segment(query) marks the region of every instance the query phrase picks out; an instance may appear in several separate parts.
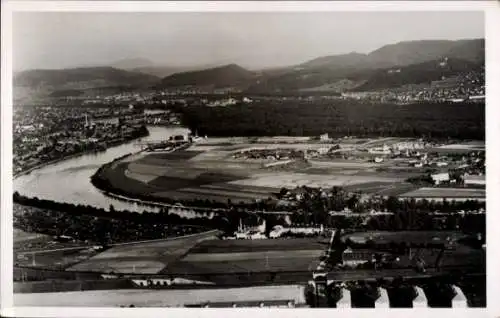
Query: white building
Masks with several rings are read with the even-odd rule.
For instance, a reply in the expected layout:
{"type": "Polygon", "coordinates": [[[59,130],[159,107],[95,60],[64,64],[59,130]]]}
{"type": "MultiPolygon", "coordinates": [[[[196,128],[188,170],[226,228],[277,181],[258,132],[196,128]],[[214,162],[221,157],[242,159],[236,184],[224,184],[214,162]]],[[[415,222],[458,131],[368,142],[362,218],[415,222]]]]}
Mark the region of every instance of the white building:
{"type": "Polygon", "coordinates": [[[391,154],[391,152],[390,147],[384,144],[382,147],[377,147],[368,149],[368,152],[372,154],[387,155],[391,154]]]}
{"type": "Polygon", "coordinates": [[[323,141],[329,141],[330,139],[329,134],[327,133],[320,135],[320,140],[323,141]]]}
{"type": "Polygon", "coordinates": [[[331,148],[323,147],[321,148],[320,148],[317,150],[320,155],[323,155],[328,153],[330,149],[331,148]]]}
{"type": "Polygon", "coordinates": [[[230,99],[218,100],[214,101],[207,104],[207,106],[211,107],[224,106],[228,106],[237,104],[237,100],[233,98],[228,98],[230,99]]]}
{"type": "Polygon", "coordinates": [[[447,173],[439,173],[431,175],[431,177],[433,180],[435,184],[441,184],[439,183],[450,181],[450,178],[449,173],[445,172],[447,173]]]}
{"type": "Polygon", "coordinates": [[[464,184],[467,185],[474,185],[485,186],[486,182],[485,177],[485,175],[467,175],[465,176],[464,177],[464,184]]]}

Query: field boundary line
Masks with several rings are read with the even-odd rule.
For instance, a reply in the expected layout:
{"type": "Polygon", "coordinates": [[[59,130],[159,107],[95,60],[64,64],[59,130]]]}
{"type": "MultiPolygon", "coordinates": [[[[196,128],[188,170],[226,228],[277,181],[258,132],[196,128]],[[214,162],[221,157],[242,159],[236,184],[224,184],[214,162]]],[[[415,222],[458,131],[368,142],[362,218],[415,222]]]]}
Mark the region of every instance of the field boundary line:
{"type": "Polygon", "coordinates": [[[170,238],[158,239],[150,240],[136,241],[132,242],[120,243],[111,244],[108,246],[113,247],[129,245],[146,243],[155,242],[167,241],[171,241],[188,238],[198,236],[209,235],[207,234],[213,233],[215,234],[221,231],[217,230],[210,230],[205,232],[192,234],[181,236],[170,238]]]}
{"type": "Polygon", "coordinates": [[[20,255],[29,254],[48,253],[53,252],[64,251],[75,250],[88,249],[93,247],[90,244],[89,246],[71,247],[56,249],[43,250],[23,251],[18,252],[16,253],[20,255]]]}
{"type": "MultiPolygon", "coordinates": [[[[220,230],[209,230],[209,231],[181,236],[174,237],[170,238],[158,239],[138,241],[119,243],[109,244],[108,246],[112,247],[116,247],[128,245],[147,243],[152,242],[171,241],[198,236],[208,235],[208,234],[212,233],[216,234],[220,230]]],[[[56,249],[43,250],[21,251],[16,253],[20,255],[31,254],[46,253],[62,251],[76,250],[80,250],[92,248],[94,246],[90,245],[89,246],[71,247],[56,249]]]]}

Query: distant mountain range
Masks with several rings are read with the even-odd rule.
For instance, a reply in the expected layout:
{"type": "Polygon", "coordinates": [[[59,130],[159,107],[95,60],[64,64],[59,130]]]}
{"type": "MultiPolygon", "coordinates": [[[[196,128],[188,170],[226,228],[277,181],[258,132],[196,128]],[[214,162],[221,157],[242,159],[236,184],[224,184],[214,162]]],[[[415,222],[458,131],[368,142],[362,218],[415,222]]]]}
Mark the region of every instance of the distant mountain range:
{"type": "Polygon", "coordinates": [[[404,66],[421,63],[446,57],[450,58],[467,60],[473,62],[484,63],[484,39],[473,39],[469,40],[448,41],[444,40],[428,40],[401,42],[384,46],[368,54],[362,54],[354,52],[348,54],[320,57],[302,64],[298,67],[311,68],[323,67],[330,68],[354,67],[359,69],[368,68],[386,68],[398,66],[404,66]]]}
{"type": "Polygon", "coordinates": [[[290,68],[288,72],[283,72],[276,76],[272,76],[250,86],[251,91],[281,91],[308,90],[329,86],[335,87],[337,91],[353,88],[355,82],[365,88],[376,88],[377,84],[369,84],[378,80],[385,79],[380,86],[387,87],[391,85],[417,83],[424,81],[437,80],[444,76],[450,76],[462,71],[466,64],[468,69],[484,66],[485,52],[485,46],[484,39],[475,39],[471,40],[447,41],[428,40],[403,42],[384,46],[368,54],[352,53],[339,55],[320,57],[290,68]],[[449,58],[448,68],[437,67],[444,58],[449,58]],[[393,68],[400,68],[400,73],[388,73],[393,68]],[[391,74],[391,80],[388,80],[388,74],[391,74]],[[336,85],[340,82],[348,85],[336,85]]]}
{"type": "Polygon", "coordinates": [[[410,84],[421,84],[439,80],[443,77],[447,78],[458,74],[479,69],[481,65],[477,63],[461,59],[451,58],[446,58],[407,65],[407,66],[378,69],[368,72],[352,75],[350,79],[359,81],[360,85],[352,88],[351,90],[362,91],[367,91],[380,89],[397,87],[410,84]]]}
{"type": "Polygon", "coordinates": [[[116,61],[110,65],[109,66],[116,68],[127,70],[131,70],[136,68],[145,67],[151,67],[155,65],[155,63],[148,59],[144,58],[126,58],[128,59],[124,59],[116,61]]]}
{"type": "Polygon", "coordinates": [[[150,87],[160,79],[153,75],[119,69],[111,67],[83,67],[81,68],[54,70],[31,70],[20,72],[14,75],[14,87],[13,91],[15,100],[27,100],[50,97],[79,96],[85,92],[101,94],[144,89],[150,87]]]}
{"type": "Polygon", "coordinates": [[[87,67],[85,68],[80,68],[56,70],[34,70],[24,71],[14,76],[14,86],[38,88],[46,86],[61,89],[82,89],[103,86],[142,86],[146,87],[157,81],[158,77],[152,75],[124,70],[111,67],[87,67]]]}
{"type": "Polygon", "coordinates": [[[137,72],[151,75],[162,78],[177,73],[199,70],[215,67],[219,65],[206,65],[184,66],[172,66],[167,64],[161,63],[156,63],[148,59],[142,58],[131,58],[120,60],[115,62],[110,65],[112,67],[129,71],[137,72]]]}
{"type": "Polygon", "coordinates": [[[57,70],[33,70],[21,72],[14,75],[14,87],[45,92],[51,94],[55,91],[69,91],[91,89],[107,87],[175,89],[193,87],[209,89],[224,88],[235,88],[252,92],[332,91],[359,90],[369,90],[439,80],[443,76],[450,76],[463,71],[484,67],[485,53],[485,44],[484,39],[454,41],[428,40],[402,42],[384,46],[368,54],[353,53],[320,57],[294,66],[258,71],[251,71],[235,64],[213,67],[179,67],[159,66],[148,60],[143,58],[120,60],[108,67],[91,67],[57,70]],[[444,59],[448,60],[445,66],[440,64],[444,59]]]}
{"type": "Polygon", "coordinates": [[[215,88],[235,87],[246,86],[256,78],[256,74],[235,64],[230,64],[228,65],[202,70],[177,73],[163,78],[156,87],[159,88],[171,88],[194,87],[207,87],[217,89],[215,88]]]}

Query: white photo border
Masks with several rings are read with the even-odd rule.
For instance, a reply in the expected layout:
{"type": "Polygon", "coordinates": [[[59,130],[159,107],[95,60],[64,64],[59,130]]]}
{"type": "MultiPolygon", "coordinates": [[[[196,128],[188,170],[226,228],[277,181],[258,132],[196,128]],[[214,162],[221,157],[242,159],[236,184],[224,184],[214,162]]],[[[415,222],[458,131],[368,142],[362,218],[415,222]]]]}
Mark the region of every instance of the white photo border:
{"type": "Polygon", "coordinates": [[[500,222],[500,46],[500,4],[496,1],[300,1],[181,1],[177,2],[143,1],[2,1],[1,20],[2,25],[1,80],[1,197],[0,213],[1,235],[0,316],[11,317],[151,317],[167,316],[172,317],[209,317],[255,315],[262,317],[302,317],[306,315],[313,315],[318,318],[334,315],[358,317],[386,317],[394,316],[437,317],[444,314],[456,317],[500,317],[500,255],[495,254],[500,251],[500,230],[496,229],[500,222]],[[487,206],[487,308],[481,309],[466,308],[462,309],[393,309],[389,310],[377,309],[372,310],[360,309],[341,310],[337,309],[206,309],[202,310],[167,308],[103,308],[75,307],[71,308],[53,307],[13,307],[12,252],[12,105],[12,13],[19,11],[47,12],[51,11],[82,12],[279,12],[365,11],[483,11],[485,15],[486,63],[486,126],[487,206]]]}

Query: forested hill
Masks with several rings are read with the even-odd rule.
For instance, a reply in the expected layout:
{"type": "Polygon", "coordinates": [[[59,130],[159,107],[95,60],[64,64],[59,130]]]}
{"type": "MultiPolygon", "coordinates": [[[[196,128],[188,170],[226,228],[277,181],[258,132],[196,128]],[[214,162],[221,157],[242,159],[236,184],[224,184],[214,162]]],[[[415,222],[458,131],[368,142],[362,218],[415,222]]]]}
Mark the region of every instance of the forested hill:
{"type": "Polygon", "coordinates": [[[369,69],[384,68],[400,66],[405,66],[413,64],[418,64],[447,57],[453,59],[464,60],[475,63],[484,63],[485,57],[485,43],[484,39],[468,39],[455,41],[443,40],[435,40],[405,41],[393,44],[386,45],[367,54],[353,52],[346,54],[327,56],[317,58],[298,65],[303,68],[328,68],[333,69],[345,67],[352,67],[369,69]]]}
{"type": "Polygon", "coordinates": [[[372,71],[353,75],[350,79],[357,79],[364,82],[352,90],[358,91],[366,91],[390,88],[400,87],[404,85],[415,84],[429,84],[434,81],[438,81],[444,78],[449,78],[472,72],[481,72],[482,65],[481,64],[465,60],[453,59],[447,59],[434,60],[397,68],[372,70],[372,71]]]}
{"type": "Polygon", "coordinates": [[[485,53],[485,44],[484,39],[450,41],[430,40],[401,42],[384,46],[368,54],[364,54],[353,52],[346,54],[319,57],[282,71],[276,74],[269,74],[250,86],[249,90],[253,92],[267,92],[274,91],[287,92],[299,90],[340,92],[353,89],[357,90],[400,87],[399,85],[428,83],[439,80],[443,77],[454,76],[464,71],[479,70],[484,67],[485,53]],[[440,63],[444,60],[450,61],[446,67],[440,67],[440,63]],[[393,69],[399,69],[401,72],[389,72],[393,69]]]}
{"type": "Polygon", "coordinates": [[[176,111],[182,114],[182,122],[192,129],[203,135],[216,136],[271,136],[280,135],[303,136],[316,136],[326,133],[339,137],[347,135],[358,136],[384,136],[450,138],[484,140],[485,134],[485,109],[484,104],[463,103],[423,103],[404,105],[378,103],[374,104],[343,100],[316,102],[296,101],[256,102],[251,104],[237,105],[230,107],[208,107],[196,106],[180,107],[176,111]]]}
{"type": "Polygon", "coordinates": [[[136,72],[127,71],[111,67],[85,67],[81,68],[48,70],[34,70],[24,71],[14,75],[14,87],[24,87],[34,89],[39,89],[43,88],[55,90],[74,89],[84,89],[102,87],[125,86],[139,86],[146,87],[159,79],[155,76],[136,72]]]}
{"type": "Polygon", "coordinates": [[[161,81],[156,87],[159,88],[169,88],[191,86],[195,86],[199,87],[208,86],[215,88],[245,86],[255,78],[255,74],[235,64],[231,64],[224,66],[203,70],[178,73],[165,77],[161,81]]]}

